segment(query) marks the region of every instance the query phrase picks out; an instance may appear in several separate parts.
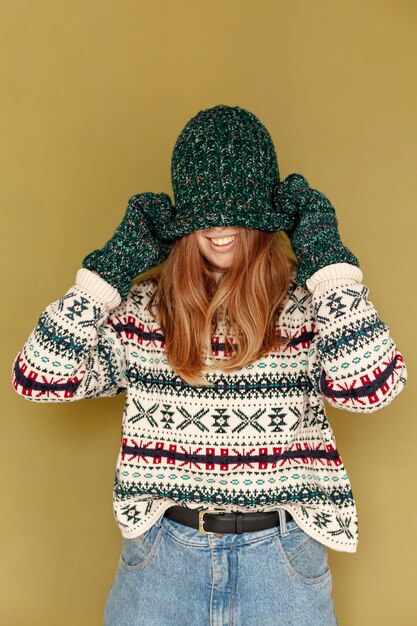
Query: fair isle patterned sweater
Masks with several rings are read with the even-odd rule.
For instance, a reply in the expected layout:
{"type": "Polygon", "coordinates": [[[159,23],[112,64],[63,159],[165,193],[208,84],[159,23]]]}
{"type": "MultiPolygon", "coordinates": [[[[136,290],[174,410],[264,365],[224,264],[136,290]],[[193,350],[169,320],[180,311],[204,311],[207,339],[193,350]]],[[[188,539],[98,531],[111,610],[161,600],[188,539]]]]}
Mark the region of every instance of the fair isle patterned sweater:
{"type": "MultiPolygon", "coordinates": [[[[330,405],[349,412],[369,413],[384,408],[403,390],[408,377],[403,357],[369,298],[360,268],[346,263],[335,263],[319,270],[307,282],[308,291],[293,280],[285,297],[277,332],[292,339],[287,349],[273,352],[237,371],[224,373],[214,366],[205,376],[216,385],[212,388],[190,386],[177,375],[166,359],[163,334],[145,307],[156,285],[151,277],[133,285],[125,300],[101,276],[84,268],[78,270],[75,284],[58,300],[46,307],[32,333],[14,360],[11,377],[15,391],[25,399],[37,402],[66,402],[99,397],[111,397],[125,391],[126,402],[122,418],[121,438],[115,473],[113,497],[114,516],[123,536],[132,538],[147,530],[168,507],[176,504],[200,510],[219,506],[227,511],[263,511],[286,508],[305,532],[336,551],[356,552],[358,540],[358,518],[350,482],[326,414],[325,399],[330,405]]],[[[215,359],[227,358],[221,321],[211,341],[215,359]]]]}

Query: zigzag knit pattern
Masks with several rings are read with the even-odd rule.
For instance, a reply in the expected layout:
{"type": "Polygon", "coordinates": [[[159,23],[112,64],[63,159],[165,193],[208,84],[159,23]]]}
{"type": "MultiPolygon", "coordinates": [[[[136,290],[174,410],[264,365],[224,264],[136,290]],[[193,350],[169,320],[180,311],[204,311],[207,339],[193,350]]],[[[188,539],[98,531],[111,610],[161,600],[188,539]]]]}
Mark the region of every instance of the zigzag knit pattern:
{"type": "MultiPolygon", "coordinates": [[[[326,413],[325,403],[350,412],[369,413],[386,407],[403,389],[408,378],[404,359],[368,296],[368,287],[344,276],[317,284],[312,293],[293,281],[287,292],[277,331],[291,339],[287,349],[273,352],[237,371],[226,374],[214,367],[207,375],[214,388],[191,387],[177,375],[166,360],[164,335],[145,308],[156,286],[152,278],[132,285],[129,295],[110,311],[100,295],[84,285],[104,280],[95,275],[91,282],[79,280],[58,300],[46,307],[32,333],[16,356],[12,370],[12,383],[17,393],[27,400],[38,402],[65,402],[98,397],[111,397],[126,391],[120,446],[115,473],[113,497],[114,517],[124,537],[135,537],[148,529],[167,507],[177,504],[199,510],[216,506],[228,511],[265,511],[286,508],[305,532],[336,551],[356,552],[358,541],[358,518],[350,481],[326,413]]],[[[215,359],[227,359],[222,321],[211,340],[215,359]]]]}

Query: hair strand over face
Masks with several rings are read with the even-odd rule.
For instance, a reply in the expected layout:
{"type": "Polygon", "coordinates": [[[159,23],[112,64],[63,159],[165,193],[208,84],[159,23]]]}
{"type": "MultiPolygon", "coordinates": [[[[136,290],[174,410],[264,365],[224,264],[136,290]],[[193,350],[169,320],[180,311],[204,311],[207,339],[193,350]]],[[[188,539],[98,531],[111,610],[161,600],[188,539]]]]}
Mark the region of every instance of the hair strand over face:
{"type": "Polygon", "coordinates": [[[174,244],[168,258],[164,263],[146,274],[146,278],[153,277],[157,282],[156,288],[148,304],[149,311],[158,323],[164,336],[167,359],[173,369],[190,385],[212,386],[202,375],[213,367],[226,372],[242,368],[271,351],[280,350],[288,344],[288,338],[281,336],[278,331],[278,320],[282,304],[294,274],[297,261],[286,253],[281,233],[239,227],[232,263],[227,269],[215,267],[200,253],[195,232],[179,238],[174,244]],[[221,320],[224,325],[225,358],[215,357],[212,348],[212,338],[221,320]],[[221,272],[220,279],[216,280],[215,272],[221,272]]]}

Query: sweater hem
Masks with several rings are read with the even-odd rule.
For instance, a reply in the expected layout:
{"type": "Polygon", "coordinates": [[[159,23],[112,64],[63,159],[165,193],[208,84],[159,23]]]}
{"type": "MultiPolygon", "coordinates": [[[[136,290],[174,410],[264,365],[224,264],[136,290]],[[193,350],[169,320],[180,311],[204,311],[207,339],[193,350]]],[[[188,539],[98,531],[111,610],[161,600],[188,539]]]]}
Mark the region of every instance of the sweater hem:
{"type": "MultiPolygon", "coordinates": [[[[294,508],[284,504],[280,505],[275,505],[269,510],[274,510],[280,508],[287,510],[292,516],[297,525],[307,534],[314,539],[329,548],[339,552],[344,552],[355,553],[357,550],[357,544],[344,544],[342,546],[330,540],[324,536],[317,536],[311,532],[307,525],[304,524],[304,520],[299,516],[297,511],[294,508]]],[[[161,504],[157,510],[157,514],[150,516],[143,525],[140,533],[135,532],[135,530],[129,530],[124,527],[119,526],[121,533],[124,538],[131,539],[139,537],[154,525],[158,519],[162,518],[166,510],[172,506],[177,505],[179,503],[173,500],[168,500],[161,504]]],[[[268,508],[266,510],[262,512],[268,512],[268,508]]],[[[252,512],[250,511],[242,511],[245,512],[252,512]]]]}

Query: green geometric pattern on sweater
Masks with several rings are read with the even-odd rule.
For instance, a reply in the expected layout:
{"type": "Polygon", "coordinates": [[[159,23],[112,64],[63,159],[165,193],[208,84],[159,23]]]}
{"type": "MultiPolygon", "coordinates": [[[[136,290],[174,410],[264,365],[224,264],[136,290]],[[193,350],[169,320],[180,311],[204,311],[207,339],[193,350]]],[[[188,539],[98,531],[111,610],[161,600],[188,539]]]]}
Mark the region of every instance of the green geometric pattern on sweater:
{"type": "MultiPolygon", "coordinates": [[[[368,288],[354,280],[341,278],[327,288],[310,294],[293,279],[283,304],[277,331],[291,339],[285,350],[273,351],[238,371],[224,373],[215,368],[207,374],[213,388],[195,387],[186,384],[167,363],[163,333],[145,308],[156,286],[152,279],[134,284],[128,296],[111,313],[93,292],[76,283],[60,299],[48,305],[14,361],[11,374],[13,387],[24,399],[37,402],[64,402],[126,393],[126,403],[122,419],[120,449],[115,470],[113,501],[114,517],[124,537],[134,537],[145,531],[173,503],[201,510],[212,505],[222,505],[226,510],[257,511],[275,510],[279,506],[289,510],[298,524],[315,539],[336,550],[354,552],[358,542],[358,518],[350,482],[327,415],[325,401],[336,408],[355,413],[369,413],[387,406],[407,384],[407,369],[402,355],[368,297],[368,288]]],[[[212,339],[217,360],[225,359],[225,327],[220,322],[212,339]]]]}

